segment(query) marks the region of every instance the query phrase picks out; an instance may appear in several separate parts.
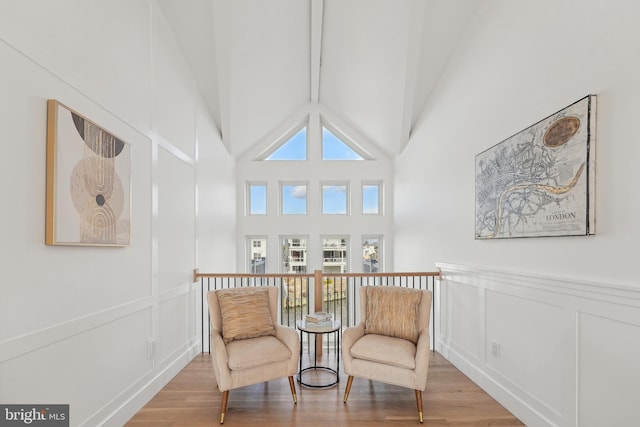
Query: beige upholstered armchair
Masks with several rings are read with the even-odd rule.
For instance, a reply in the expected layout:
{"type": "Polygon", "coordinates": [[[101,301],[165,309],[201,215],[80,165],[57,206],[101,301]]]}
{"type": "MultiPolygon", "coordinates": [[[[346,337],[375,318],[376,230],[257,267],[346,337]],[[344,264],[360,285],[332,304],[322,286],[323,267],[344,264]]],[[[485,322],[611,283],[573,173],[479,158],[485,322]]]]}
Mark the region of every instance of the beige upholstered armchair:
{"type": "Polygon", "coordinates": [[[426,389],[428,367],[430,354],[429,341],[429,323],[432,295],[430,291],[404,288],[392,286],[363,286],[360,290],[361,323],[345,330],[342,337],[342,350],[344,369],[348,377],[344,398],[346,405],[354,377],[358,377],[409,388],[415,390],[419,421],[423,423],[422,392],[426,389]]]}
{"type": "Polygon", "coordinates": [[[294,404],[298,402],[293,377],[297,373],[299,359],[300,345],[297,333],[291,328],[280,325],[277,321],[277,303],[279,291],[277,287],[269,287],[251,287],[233,288],[208,292],[208,299],[211,327],[212,364],[218,388],[223,393],[221,407],[220,424],[224,423],[224,419],[228,400],[229,390],[284,377],[288,377],[294,404]]]}

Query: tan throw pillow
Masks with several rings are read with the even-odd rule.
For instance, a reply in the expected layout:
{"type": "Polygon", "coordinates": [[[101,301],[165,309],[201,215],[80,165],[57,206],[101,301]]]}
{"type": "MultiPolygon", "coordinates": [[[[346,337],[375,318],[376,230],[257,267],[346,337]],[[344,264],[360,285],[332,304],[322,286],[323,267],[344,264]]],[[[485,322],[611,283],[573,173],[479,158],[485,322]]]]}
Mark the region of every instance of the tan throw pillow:
{"type": "Polygon", "coordinates": [[[422,292],[415,289],[390,286],[371,286],[367,288],[365,334],[377,334],[405,339],[417,344],[419,332],[418,327],[418,310],[422,292]]]}
{"type": "Polygon", "coordinates": [[[268,335],[276,335],[270,311],[268,289],[264,288],[231,288],[216,291],[216,295],[219,303],[222,320],[222,330],[223,340],[228,343],[234,340],[252,338],[268,335]]]}

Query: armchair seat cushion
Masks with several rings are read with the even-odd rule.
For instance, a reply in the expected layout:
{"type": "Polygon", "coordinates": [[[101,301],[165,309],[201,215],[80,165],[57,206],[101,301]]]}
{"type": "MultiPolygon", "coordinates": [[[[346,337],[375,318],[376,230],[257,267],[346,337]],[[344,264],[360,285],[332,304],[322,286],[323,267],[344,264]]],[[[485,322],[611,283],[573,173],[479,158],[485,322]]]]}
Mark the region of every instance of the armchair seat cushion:
{"type": "Polygon", "coordinates": [[[263,337],[235,340],[226,345],[229,369],[233,371],[242,370],[265,365],[270,363],[288,360],[292,358],[292,352],[284,343],[274,336],[261,336],[263,337]]]}
{"type": "Polygon", "coordinates": [[[416,368],[415,362],[416,352],[416,346],[410,341],[400,338],[374,334],[365,334],[354,343],[350,350],[352,356],[356,359],[361,359],[412,370],[416,368]]]}

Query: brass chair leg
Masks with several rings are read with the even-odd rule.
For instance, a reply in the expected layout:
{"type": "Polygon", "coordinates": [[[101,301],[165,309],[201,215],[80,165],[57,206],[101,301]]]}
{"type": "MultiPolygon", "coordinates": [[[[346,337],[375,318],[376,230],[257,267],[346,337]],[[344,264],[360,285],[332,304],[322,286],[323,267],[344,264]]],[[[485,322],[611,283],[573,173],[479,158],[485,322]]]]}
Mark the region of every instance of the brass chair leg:
{"type": "Polygon", "coordinates": [[[293,376],[289,376],[288,378],[291,391],[294,403],[295,404],[297,404],[297,396],[293,376]]]}
{"type": "Polygon", "coordinates": [[[423,409],[422,392],[419,390],[415,390],[416,400],[418,409],[419,421],[421,423],[423,423],[423,409]]]}
{"type": "Polygon", "coordinates": [[[221,424],[223,424],[226,411],[229,393],[229,391],[228,390],[223,392],[221,408],[220,423],[221,424]]]}
{"type": "Polygon", "coordinates": [[[346,405],[349,395],[353,380],[354,377],[351,374],[348,378],[347,384],[345,390],[343,401],[346,405]]]}

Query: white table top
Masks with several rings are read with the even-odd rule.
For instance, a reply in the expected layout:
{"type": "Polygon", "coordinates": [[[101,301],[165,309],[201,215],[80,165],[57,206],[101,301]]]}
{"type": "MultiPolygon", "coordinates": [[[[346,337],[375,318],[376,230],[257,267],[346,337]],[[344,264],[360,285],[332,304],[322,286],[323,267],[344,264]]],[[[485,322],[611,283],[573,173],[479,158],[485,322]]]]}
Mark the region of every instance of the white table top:
{"type": "Polygon", "coordinates": [[[332,320],[331,325],[318,326],[311,322],[307,322],[304,320],[298,320],[296,323],[296,327],[300,330],[305,332],[314,333],[325,333],[334,332],[340,329],[341,325],[340,321],[332,320]]]}

